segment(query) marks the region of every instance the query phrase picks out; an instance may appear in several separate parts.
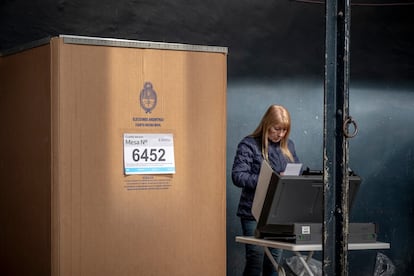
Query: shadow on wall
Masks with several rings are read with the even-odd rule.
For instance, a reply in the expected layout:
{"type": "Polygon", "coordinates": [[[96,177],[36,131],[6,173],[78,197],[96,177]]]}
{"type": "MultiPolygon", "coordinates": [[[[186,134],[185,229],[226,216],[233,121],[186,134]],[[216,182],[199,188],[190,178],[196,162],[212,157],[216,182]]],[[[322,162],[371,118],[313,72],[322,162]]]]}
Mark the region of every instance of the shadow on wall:
{"type": "MultiPolygon", "coordinates": [[[[357,122],[359,131],[357,136],[350,140],[350,166],[363,180],[351,216],[351,221],[376,222],[379,227],[379,240],[391,243],[391,249],[381,251],[392,260],[396,267],[396,275],[414,275],[413,253],[410,248],[414,245],[414,238],[408,234],[414,232],[414,225],[412,221],[414,204],[414,130],[411,126],[414,113],[414,85],[400,86],[396,88],[384,88],[377,84],[351,84],[350,95],[350,114],[357,122]]],[[[235,242],[235,236],[241,235],[240,223],[236,213],[240,193],[240,189],[234,186],[231,180],[231,169],[238,142],[254,130],[268,106],[273,103],[283,105],[289,109],[292,119],[292,128],[291,137],[295,143],[297,152],[305,167],[313,169],[322,169],[323,134],[323,82],[312,80],[291,80],[260,82],[249,80],[235,81],[228,84],[227,115],[227,264],[227,276],[241,275],[244,263],[244,246],[235,242]]],[[[352,275],[372,275],[377,251],[349,252],[349,270],[352,275]]]]}

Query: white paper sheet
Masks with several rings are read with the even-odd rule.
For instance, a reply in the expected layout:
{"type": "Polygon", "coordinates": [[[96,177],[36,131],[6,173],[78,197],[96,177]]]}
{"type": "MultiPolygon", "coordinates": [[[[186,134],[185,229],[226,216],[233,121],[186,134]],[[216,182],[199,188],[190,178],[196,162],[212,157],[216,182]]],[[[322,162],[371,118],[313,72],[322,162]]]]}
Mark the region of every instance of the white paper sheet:
{"type": "Polygon", "coordinates": [[[285,176],[299,176],[301,171],[302,165],[302,163],[288,163],[285,170],[283,174],[285,176]]]}

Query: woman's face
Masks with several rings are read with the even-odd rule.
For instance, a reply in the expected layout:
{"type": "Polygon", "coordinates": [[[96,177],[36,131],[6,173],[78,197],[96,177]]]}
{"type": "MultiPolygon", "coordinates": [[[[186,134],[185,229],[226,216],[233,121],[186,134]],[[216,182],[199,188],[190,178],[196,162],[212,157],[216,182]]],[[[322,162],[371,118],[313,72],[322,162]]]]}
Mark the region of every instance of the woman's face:
{"type": "Polygon", "coordinates": [[[268,139],[273,142],[280,142],[285,136],[288,130],[281,125],[273,125],[275,126],[271,126],[268,131],[268,139]]]}

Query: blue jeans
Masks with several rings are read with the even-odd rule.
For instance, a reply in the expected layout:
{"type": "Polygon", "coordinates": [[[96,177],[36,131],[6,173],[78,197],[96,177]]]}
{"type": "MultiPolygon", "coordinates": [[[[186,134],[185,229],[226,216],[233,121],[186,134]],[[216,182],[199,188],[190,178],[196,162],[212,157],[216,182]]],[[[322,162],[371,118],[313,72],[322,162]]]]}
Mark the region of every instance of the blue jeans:
{"type": "MultiPolygon", "coordinates": [[[[264,250],[261,246],[246,244],[245,247],[246,252],[245,256],[246,260],[243,276],[259,276],[261,275],[266,276],[274,276],[278,275],[275,270],[273,265],[264,252],[264,250]]],[[[257,225],[256,221],[244,219],[242,217],[241,221],[243,236],[253,236],[257,225]]],[[[282,250],[280,249],[269,248],[276,262],[280,263],[281,258],[282,254],[282,250]]]]}

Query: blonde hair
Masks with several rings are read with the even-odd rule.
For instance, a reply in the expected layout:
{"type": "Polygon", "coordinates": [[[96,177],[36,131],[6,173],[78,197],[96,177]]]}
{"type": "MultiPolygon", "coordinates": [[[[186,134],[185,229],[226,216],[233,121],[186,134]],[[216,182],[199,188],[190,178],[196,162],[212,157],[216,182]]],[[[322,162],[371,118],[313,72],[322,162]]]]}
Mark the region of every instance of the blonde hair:
{"type": "Polygon", "coordinates": [[[280,147],[283,154],[286,157],[291,161],[294,161],[294,158],[288,147],[288,143],[291,125],[291,121],[289,112],[285,107],[278,105],[271,105],[263,116],[260,123],[256,129],[251,135],[251,136],[256,138],[262,136],[262,145],[261,149],[262,151],[262,155],[265,160],[269,161],[268,152],[268,137],[269,129],[273,126],[278,125],[286,129],[286,133],[280,142],[280,147]]]}

